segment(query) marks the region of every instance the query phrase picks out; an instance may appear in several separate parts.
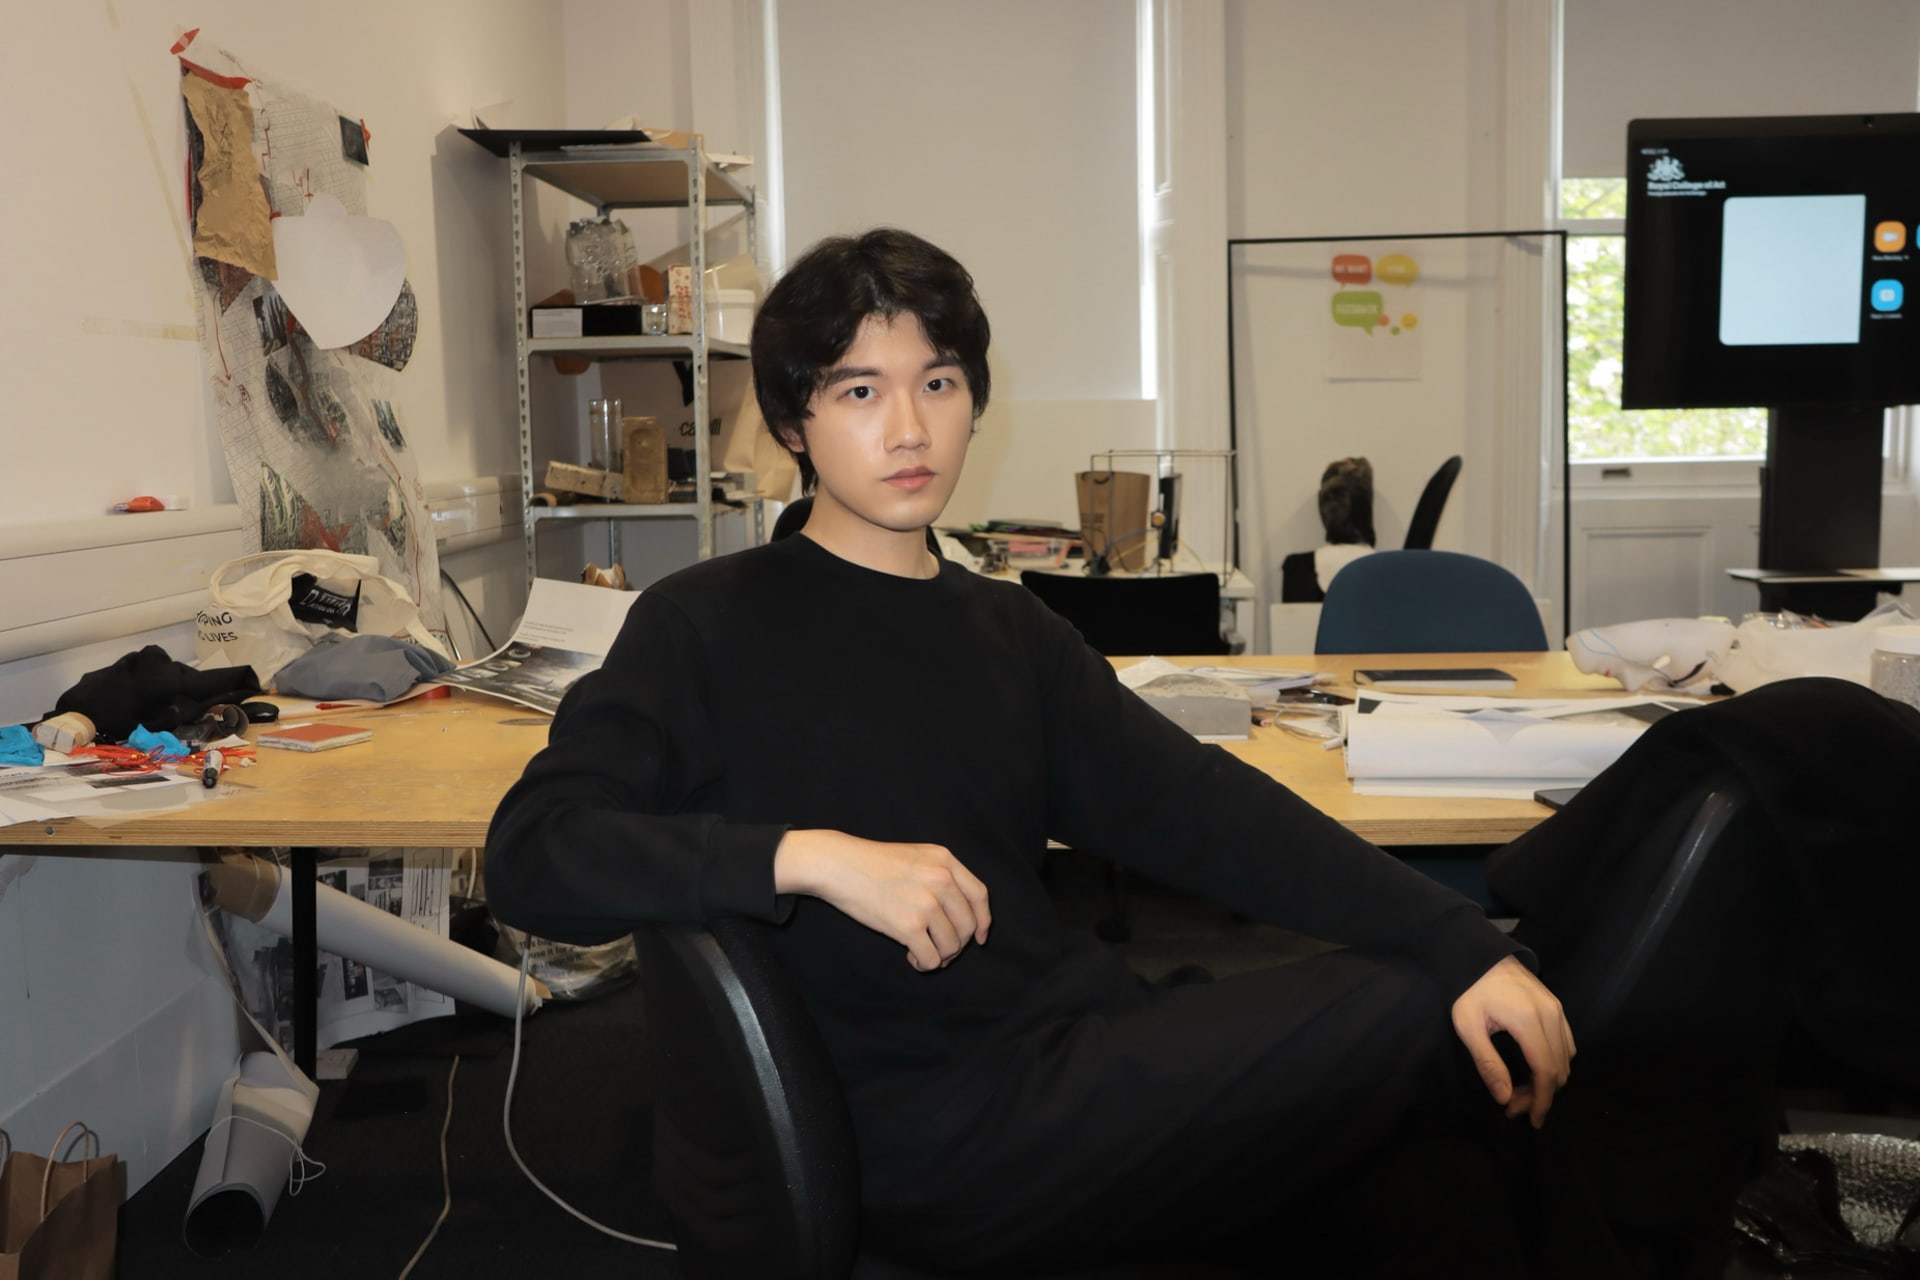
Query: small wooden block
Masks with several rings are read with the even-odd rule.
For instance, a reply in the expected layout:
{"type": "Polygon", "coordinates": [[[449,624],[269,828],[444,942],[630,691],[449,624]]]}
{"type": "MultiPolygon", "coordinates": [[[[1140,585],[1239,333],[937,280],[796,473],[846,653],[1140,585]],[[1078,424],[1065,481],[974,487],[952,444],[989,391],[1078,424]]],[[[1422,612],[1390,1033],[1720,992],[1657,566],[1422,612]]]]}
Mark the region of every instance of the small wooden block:
{"type": "Polygon", "coordinates": [[[623,490],[622,476],[615,473],[551,460],[547,466],[545,486],[550,489],[617,501],[622,498],[623,490]]]}

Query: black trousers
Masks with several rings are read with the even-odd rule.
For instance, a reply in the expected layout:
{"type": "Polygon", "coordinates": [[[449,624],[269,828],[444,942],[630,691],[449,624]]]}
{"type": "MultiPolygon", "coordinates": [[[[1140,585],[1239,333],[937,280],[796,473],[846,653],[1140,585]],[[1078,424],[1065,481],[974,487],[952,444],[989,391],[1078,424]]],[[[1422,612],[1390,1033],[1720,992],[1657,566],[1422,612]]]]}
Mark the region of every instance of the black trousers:
{"type": "Polygon", "coordinates": [[[1337,1259],[1339,1275],[1522,1275],[1524,1248],[1508,1185],[1507,1125],[1474,1074],[1451,1029],[1446,1002],[1427,976],[1410,963],[1343,951],[1228,979],[1142,992],[1132,1006],[1079,1019],[1027,1038],[985,1068],[996,1083],[977,1106],[936,1116],[923,1136],[935,1158],[917,1176],[888,1187],[868,1187],[867,1243],[905,1263],[943,1272],[1003,1275],[1076,1268],[1158,1252],[1191,1256],[1212,1251],[1290,1271],[1309,1258],[1337,1259]]]}

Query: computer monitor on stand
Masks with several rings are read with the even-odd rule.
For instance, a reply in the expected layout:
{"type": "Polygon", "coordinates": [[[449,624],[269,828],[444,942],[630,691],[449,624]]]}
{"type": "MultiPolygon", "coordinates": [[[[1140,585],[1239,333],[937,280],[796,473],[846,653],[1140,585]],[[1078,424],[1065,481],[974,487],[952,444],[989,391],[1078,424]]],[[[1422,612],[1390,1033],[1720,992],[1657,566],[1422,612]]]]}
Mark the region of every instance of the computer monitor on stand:
{"type": "MultiPolygon", "coordinates": [[[[1885,407],[1920,402],[1920,316],[1908,308],[1906,294],[1920,288],[1920,114],[1639,120],[1629,123],[1623,408],[1769,407],[1768,459],[1762,474],[1760,561],[1765,570],[1798,571],[1870,568],[1878,565],[1882,437],[1885,407]]],[[[1857,617],[1873,604],[1873,585],[1803,585],[1763,594],[1763,607],[1790,607],[1831,617],[1857,617]]]]}

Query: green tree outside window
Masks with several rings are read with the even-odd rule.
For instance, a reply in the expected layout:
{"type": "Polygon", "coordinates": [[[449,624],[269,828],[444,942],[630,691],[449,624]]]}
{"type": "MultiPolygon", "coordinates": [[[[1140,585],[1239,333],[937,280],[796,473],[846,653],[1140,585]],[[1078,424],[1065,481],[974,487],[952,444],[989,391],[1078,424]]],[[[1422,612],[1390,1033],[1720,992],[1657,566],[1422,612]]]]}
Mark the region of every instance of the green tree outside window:
{"type": "MultiPolygon", "coordinates": [[[[1697,458],[1760,457],[1765,453],[1766,415],[1764,408],[1624,411],[1620,406],[1621,391],[1625,242],[1621,235],[1573,235],[1567,241],[1567,314],[1568,440],[1571,460],[1580,462],[1697,458]]],[[[1569,220],[1625,217],[1626,192],[1624,179],[1568,179],[1562,182],[1562,217],[1569,220]]]]}

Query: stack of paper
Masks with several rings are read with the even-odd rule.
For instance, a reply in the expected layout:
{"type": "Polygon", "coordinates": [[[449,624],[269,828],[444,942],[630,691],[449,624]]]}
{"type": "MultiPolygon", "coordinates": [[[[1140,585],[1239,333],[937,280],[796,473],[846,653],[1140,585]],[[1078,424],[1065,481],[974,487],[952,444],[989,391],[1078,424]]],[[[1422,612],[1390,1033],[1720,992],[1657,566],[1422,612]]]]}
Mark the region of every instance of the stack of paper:
{"type": "Polygon", "coordinates": [[[1412,696],[1362,692],[1346,715],[1346,770],[1357,794],[1530,799],[1536,789],[1585,783],[1606,768],[1654,721],[1696,702],[1679,698],[1637,698],[1565,700],[1412,696]]]}

